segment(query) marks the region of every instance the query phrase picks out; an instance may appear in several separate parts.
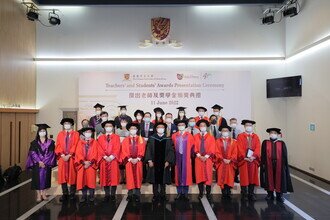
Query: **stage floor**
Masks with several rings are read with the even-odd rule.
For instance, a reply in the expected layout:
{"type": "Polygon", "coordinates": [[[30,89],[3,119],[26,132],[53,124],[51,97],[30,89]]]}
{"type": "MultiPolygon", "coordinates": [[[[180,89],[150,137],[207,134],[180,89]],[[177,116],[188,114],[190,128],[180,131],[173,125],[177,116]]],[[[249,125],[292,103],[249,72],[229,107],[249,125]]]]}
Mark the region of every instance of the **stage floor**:
{"type": "Polygon", "coordinates": [[[231,200],[222,201],[220,193],[212,195],[212,199],[208,201],[204,198],[200,202],[195,194],[189,194],[190,202],[175,201],[176,194],[168,195],[169,201],[165,203],[152,203],[152,194],[145,194],[141,196],[141,201],[139,204],[126,202],[126,195],[117,195],[115,203],[102,203],[103,195],[97,195],[95,202],[86,204],[79,204],[77,195],[77,201],[72,201],[64,203],[59,202],[59,195],[50,195],[50,201],[37,204],[35,201],[35,196],[34,192],[30,190],[30,181],[9,192],[4,194],[0,194],[0,219],[91,219],[151,219],[155,220],[162,219],[266,219],[330,219],[330,186],[322,182],[316,180],[297,171],[292,170],[292,179],[295,192],[291,194],[285,195],[285,204],[276,203],[276,201],[267,203],[264,199],[265,195],[261,191],[257,195],[257,202],[241,202],[239,194],[234,194],[231,200]]]}

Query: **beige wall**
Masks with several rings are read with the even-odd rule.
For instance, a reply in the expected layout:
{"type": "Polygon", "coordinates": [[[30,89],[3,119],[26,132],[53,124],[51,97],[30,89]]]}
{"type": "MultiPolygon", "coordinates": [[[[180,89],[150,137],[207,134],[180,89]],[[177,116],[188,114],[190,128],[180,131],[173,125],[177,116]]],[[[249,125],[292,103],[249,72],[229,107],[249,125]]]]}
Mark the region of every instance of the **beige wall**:
{"type": "Polygon", "coordinates": [[[0,0],[0,46],[0,80],[1,84],[0,89],[0,107],[17,104],[24,108],[34,108],[36,103],[36,74],[35,65],[32,59],[35,57],[36,48],[36,28],[35,23],[27,20],[25,13],[25,8],[16,0],[0,0]]]}

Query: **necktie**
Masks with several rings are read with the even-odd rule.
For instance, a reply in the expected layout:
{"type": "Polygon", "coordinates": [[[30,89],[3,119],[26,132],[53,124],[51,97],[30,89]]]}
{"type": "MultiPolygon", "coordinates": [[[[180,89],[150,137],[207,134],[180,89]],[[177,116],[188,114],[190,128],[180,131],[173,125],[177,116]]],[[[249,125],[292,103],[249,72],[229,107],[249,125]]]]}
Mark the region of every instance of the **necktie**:
{"type": "Polygon", "coordinates": [[[65,146],[66,154],[70,153],[69,152],[69,140],[70,136],[69,132],[67,132],[65,140],[65,146]]]}
{"type": "Polygon", "coordinates": [[[250,148],[251,150],[252,146],[252,139],[251,135],[248,135],[248,148],[250,148]]]}
{"type": "Polygon", "coordinates": [[[110,140],[110,135],[108,133],[107,137],[107,141],[109,144],[110,140]]]}
{"type": "Polygon", "coordinates": [[[216,136],[216,126],[212,126],[213,128],[213,135],[216,139],[217,134],[216,136]]]}
{"type": "Polygon", "coordinates": [[[192,126],[191,131],[191,135],[194,135],[193,128],[192,126]]]}
{"type": "Polygon", "coordinates": [[[203,134],[201,140],[200,153],[203,154],[205,153],[205,139],[203,134]]]}
{"type": "Polygon", "coordinates": [[[236,139],[235,129],[233,129],[232,138],[236,139]]]}
{"type": "Polygon", "coordinates": [[[148,137],[149,131],[149,123],[147,123],[145,127],[145,137],[148,137]]]}
{"type": "Polygon", "coordinates": [[[87,157],[89,149],[89,140],[88,140],[85,145],[85,156],[87,157]]]}
{"type": "Polygon", "coordinates": [[[180,132],[179,143],[179,153],[182,154],[183,154],[183,139],[182,132],[180,132]]]}
{"type": "Polygon", "coordinates": [[[227,142],[225,138],[223,141],[224,149],[225,152],[227,148],[227,142]]]}
{"type": "Polygon", "coordinates": [[[133,157],[136,157],[137,156],[136,141],[134,136],[132,139],[132,153],[133,157]]]}

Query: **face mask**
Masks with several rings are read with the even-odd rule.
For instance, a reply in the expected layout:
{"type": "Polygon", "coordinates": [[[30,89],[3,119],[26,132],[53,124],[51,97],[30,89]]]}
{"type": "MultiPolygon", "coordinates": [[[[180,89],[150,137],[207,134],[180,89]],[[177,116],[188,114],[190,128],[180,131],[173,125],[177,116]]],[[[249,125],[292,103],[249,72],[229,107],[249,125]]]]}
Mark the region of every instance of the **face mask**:
{"type": "Polygon", "coordinates": [[[105,131],[108,133],[112,132],[113,128],[114,127],[105,127],[105,131]]]}
{"type": "Polygon", "coordinates": [[[97,114],[95,115],[100,115],[102,113],[100,112],[102,111],[98,110],[94,112],[97,114]]]}
{"type": "Polygon", "coordinates": [[[156,114],[157,118],[159,118],[163,115],[159,113],[158,113],[156,114]]]}
{"type": "Polygon", "coordinates": [[[229,132],[221,132],[221,135],[226,138],[227,137],[229,137],[229,132]]]}
{"type": "Polygon", "coordinates": [[[126,128],[127,123],[121,123],[121,127],[124,128],[126,128]]]}
{"type": "Polygon", "coordinates": [[[150,118],[148,117],[143,119],[145,122],[150,122],[150,118]]]}
{"type": "Polygon", "coordinates": [[[64,124],[64,129],[66,130],[70,130],[71,129],[71,125],[69,124],[64,124]]]}
{"type": "Polygon", "coordinates": [[[205,127],[200,127],[200,131],[203,132],[204,132],[208,129],[205,127]]]}
{"type": "Polygon", "coordinates": [[[130,133],[132,136],[136,135],[137,131],[136,129],[132,129],[131,131],[130,129],[130,133]]]}
{"type": "Polygon", "coordinates": [[[166,118],[166,123],[171,123],[172,122],[172,118],[166,118]]]}
{"type": "Polygon", "coordinates": [[[108,117],[102,117],[102,120],[103,122],[108,120],[108,117]]]}
{"type": "Polygon", "coordinates": [[[185,130],[185,126],[178,126],[179,131],[184,131],[185,130]]]}
{"type": "Polygon", "coordinates": [[[128,110],[122,110],[119,112],[123,115],[125,115],[127,111],[128,110]]]}
{"type": "Polygon", "coordinates": [[[91,132],[85,132],[84,135],[86,138],[91,138],[92,134],[91,132]]]}
{"type": "Polygon", "coordinates": [[[230,125],[232,129],[233,128],[236,128],[238,126],[236,125],[238,124],[234,123],[230,125]]]}
{"type": "Polygon", "coordinates": [[[163,128],[157,128],[157,133],[162,134],[163,134],[165,129],[163,128]]]}
{"type": "Polygon", "coordinates": [[[212,121],[211,119],[211,124],[216,124],[217,122],[216,118],[215,120],[214,118],[212,121]]]}
{"type": "Polygon", "coordinates": [[[38,133],[40,137],[45,137],[46,136],[46,132],[45,131],[41,131],[38,133]]]}
{"type": "Polygon", "coordinates": [[[141,115],[137,115],[136,119],[139,120],[143,119],[142,118],[142,116],[141,115]]]}
{"type": "Polygon", "coordinates": [[[245,127],[245,129],[247,133],[251,133],[253,131],[253,127],[252,126],[249,126],[245,127]]]}
{"type": "Polygon", "coordinates": [[[202,112],[198,112],[199,116],[203,117],[205,113],[206,112],[200,111],[202,112]]]}
{"type": "Polygon", "coordinates": [[[279,137],[278,136],[277,134],[270,134],[270,139],[275,140],[279,137]]]}
{"type": "Polygon", "coordinates": [[[182,117],[186,114],[183,112],[179,112],[179,116],[182,117]]]}
{"type": "Polygon", "coordinates": [[[192,127],[194,127],[196,123],[194,122],[189,122],[189,126],[192,127]]]}
{"type": "Polygon", "coordinates": [[[220,114],[221,113],[217,111],[212,113],[214,113],[214,115],[219,116],[220,114]]]}

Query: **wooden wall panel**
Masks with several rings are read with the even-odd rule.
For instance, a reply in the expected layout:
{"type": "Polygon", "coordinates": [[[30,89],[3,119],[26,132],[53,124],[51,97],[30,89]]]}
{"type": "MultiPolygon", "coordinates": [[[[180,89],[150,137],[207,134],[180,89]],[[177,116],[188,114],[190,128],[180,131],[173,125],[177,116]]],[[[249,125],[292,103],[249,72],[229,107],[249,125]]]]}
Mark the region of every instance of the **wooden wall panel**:
{"type": "Polygon", "coordinates": [[[34,108],[36,104],[36,71],[35,64],[33,60],[35,56],[36,46],[36,23],[27,20],[25,8],[19,3],[22,1],[14,0],[0,0],[0,71],[0,80],[1,84],[0,89],[0,107],[16,104],[20,104],[21,107],[34,108]]]}

